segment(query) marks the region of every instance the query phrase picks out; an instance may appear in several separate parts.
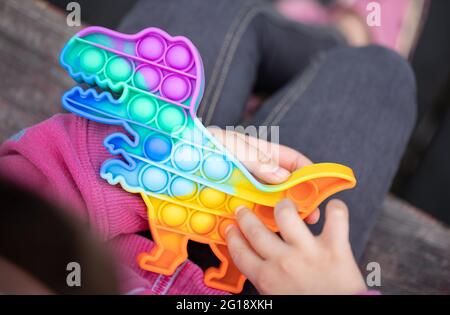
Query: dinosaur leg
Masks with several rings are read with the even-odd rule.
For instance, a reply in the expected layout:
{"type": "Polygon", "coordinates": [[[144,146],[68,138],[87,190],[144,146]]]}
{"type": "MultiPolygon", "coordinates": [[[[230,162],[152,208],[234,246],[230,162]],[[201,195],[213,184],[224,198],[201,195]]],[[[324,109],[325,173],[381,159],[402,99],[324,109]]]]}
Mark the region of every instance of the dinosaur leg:
{"type": "Polygon", "coordinates": [[[149,253],[142,253],[138,255],[137,262],[142,269],[167,275],[173,274],[178,266],[187,259],[187,243],[188,239],[186,235],[176,233],[159,228],[152,224],[151,228],[153,237],[156,244],[149,253]]]}
{"type": "Polygon", "coordinates": [[[205,284],[209,286],[214,288],[231,292],[236,293],[241,292],[246,278],[242,274],[237,268],[234,264],[229,254],[228,250],[226,246],[221,244],[210,244],[211,247],[216,256],[218,257],[221,262],[219,268],[211,267],[205,271],[205,284]]]}

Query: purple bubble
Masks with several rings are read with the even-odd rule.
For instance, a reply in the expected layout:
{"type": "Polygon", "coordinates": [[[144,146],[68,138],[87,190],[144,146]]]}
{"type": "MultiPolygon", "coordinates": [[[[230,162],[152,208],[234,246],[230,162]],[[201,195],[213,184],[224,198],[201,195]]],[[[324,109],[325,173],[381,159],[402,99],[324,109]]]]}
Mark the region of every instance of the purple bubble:
{"type": "Polygon", "coordinates": [[[153,91],[157,90],[161,81],[162,75],[161,71],[151,66],[142,66],[137,69],[133,79],[134,81],[134,85],[138,88],[144,90],[153,91]]]}
{"type": "Polygon", "coordinates": [[[166,53],[165,57],[165,61],[167,65],[174,68],[179,70],[183,70],[191,66],[193,59],[188,47],[182,44],[176,44],[171,46],[170,46],[166,53]]]}
{"type": "Polygon", "coordinates": [[[172,74],[165,77],[161,85],[161,94],[166,97],[172,100],[181,102],[187,99],[191,91],[191,87],[188,79],[172,74]]]}
{"type": "Polygon", "coordinates": [[[137,54],[142,57],[152,61],[157,60],[163,55],[166,48],[166,44],[164,40],[160,36],[154,35],[149,35],[140,41],[137,47],[137,54]]]}

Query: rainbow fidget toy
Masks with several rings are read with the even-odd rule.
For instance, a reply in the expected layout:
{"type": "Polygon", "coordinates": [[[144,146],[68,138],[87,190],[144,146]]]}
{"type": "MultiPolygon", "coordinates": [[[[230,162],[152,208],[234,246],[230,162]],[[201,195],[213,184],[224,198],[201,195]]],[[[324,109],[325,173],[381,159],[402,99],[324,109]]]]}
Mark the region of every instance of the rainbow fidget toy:
{"type": "Polygon", "coordinates": [[[123,133],[113,133],[104,140],[104,144],[111,154],[121,156],[107,161],[101,166],[100,175],[112,185],[120,184],[127,192],[140,193],[148,208],[149,225],[156,245],[149,253],[142,253],[137,258],[138,265],[146,270],[167,275],[173,274],[178,266],[187,259],[187,241],[191,240],[209,244],[221,263],[219,267],[211,267],[204,273],[205,284],[211,287],[237,293],[242,290],[245,278],[233,263],[227,250],[224,234],[226,226],[234,222],[234,209],[240,205],[247,205],[272,231],[277,231],[273,215],[273,207],[280,199],[288,197],[297,204],[300,217],[305,218],[325,199],[336,192],[354,187],[356,183],[352,170],[342,165],[327,163],[310,165],[295,171],[287,182],[277,185],[268,185],[258,182],[204,127],[196,116],[196,109],[202,97],[204,85],[204,73],[200,55],[190,40],[184,37],[173,37],[158,28],[148,28],[134,35],[127,35],[99,27],[88,27],[69,40],[61,53],[60,62],[76,82],[89,84],[91,88],[85,90],[77,86],[65,93],[62,99],[63,105],[66,109],[78,115],[101,123],[120,125],[131,135],[131,139],[123,133]],[[97,93],[96,89],[102,89],[101,94],[97,93]]]}

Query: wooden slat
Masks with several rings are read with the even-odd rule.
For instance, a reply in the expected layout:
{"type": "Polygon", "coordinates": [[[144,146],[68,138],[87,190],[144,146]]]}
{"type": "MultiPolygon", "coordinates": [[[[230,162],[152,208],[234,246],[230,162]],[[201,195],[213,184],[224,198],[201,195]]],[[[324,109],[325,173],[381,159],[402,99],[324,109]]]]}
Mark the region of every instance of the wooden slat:
{"type": "Polygon", "coordinates": [[[0,98],[0,139],[4,139],[8,138],[17,132],[25,127],[33,125],[38,122],[48,117],[41,117],[20,109],[15,109],[9,106],[4,105],[0,98]]]}
{"type": "Polygon", "coordinates": [[[364,256],[364,262],[361,267],[366,266],[368,262],[373,261],[378,262],[381,267],[382,292],[393,294],[450,294],[450,229],[419,210],[391,196],[384,201],[382,212],[376,225],[364,256]]]}
{"type": "Polygon", "coordinates": [[[80,29],[67,26],[65,14],[50,7],[43,2],[30,0],[1,0],[0,5],[0,95],[1,117],[5,119],[0,128],[0,142],[25,127],[43,120],[58,112],[62,111],[60,98],[63,92],[75,84],[72,80],[59,65],[58,57],[61,50],[66,41],[80,29]]]}

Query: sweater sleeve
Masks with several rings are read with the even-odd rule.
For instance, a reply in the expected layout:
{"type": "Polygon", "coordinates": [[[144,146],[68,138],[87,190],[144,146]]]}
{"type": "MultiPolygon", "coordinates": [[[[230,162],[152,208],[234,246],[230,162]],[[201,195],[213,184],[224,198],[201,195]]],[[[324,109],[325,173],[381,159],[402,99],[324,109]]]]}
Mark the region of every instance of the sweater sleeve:
{"type": "Polygon", "coordinates": [[[43,122],[22,131],[8,140],[0,146],[0,173],[15,182],[61,205],[73,214],[89,224],[100,237],[105,240],[111,239],[121,234],[134,233],[148,229],[146,207],[139,195],[128,193],[119,186],[111,186],[99,176],[99,170],[102,163],[111,156],[103,146],[103,139],[112,132],[120,130],[120,127],[103,125],[69,114],[58,114],[43,122]]]}

